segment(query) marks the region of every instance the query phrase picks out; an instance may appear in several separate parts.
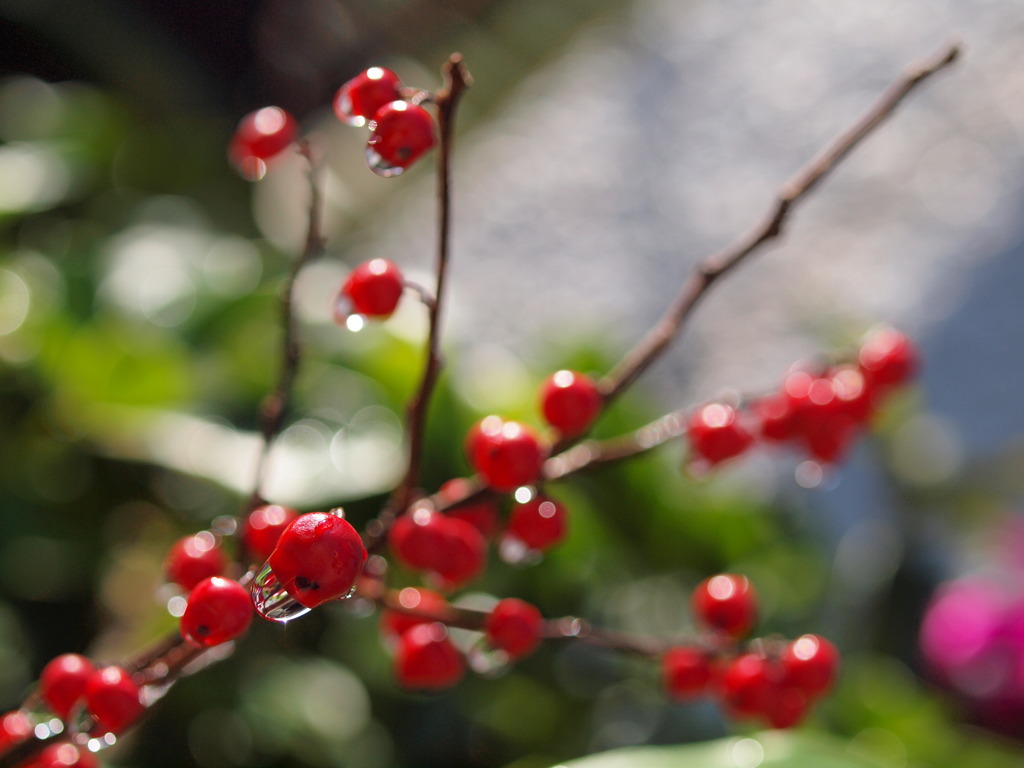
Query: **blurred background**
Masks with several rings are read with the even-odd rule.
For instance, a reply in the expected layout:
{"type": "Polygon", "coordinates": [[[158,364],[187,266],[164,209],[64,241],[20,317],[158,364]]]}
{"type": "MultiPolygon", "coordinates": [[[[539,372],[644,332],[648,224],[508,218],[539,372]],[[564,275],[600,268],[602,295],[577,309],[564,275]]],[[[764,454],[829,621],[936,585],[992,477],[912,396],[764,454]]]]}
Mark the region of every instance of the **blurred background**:
{"type": "MultiPolygon", "coordinates": [[[[386,0],[144,1],[0,0],[0,521],[0,709],[17,706],[47,660],[67,650],[116,661],[172,629],[160,565],[170,543],[237,509],[252,483],[257,405],[276,377],[276,290],[302,239],[308,192],[301,158],[286,156],[255,186],[238,179],[227,164],[225,146],[241,114],[271,103],[291,110],[323,152],[328,253],[299,284],[306,357],[292,419],[275,451],[267,495],[308,511],[343,502],[354,523],[371,518],[400,471],[401,411],[419,370],[424,315],[412,302],[388,322],[352,335],[330,324],[330,297],[352,264],[384,255],[424,281],[432,265],[433,179],[428,162],[398,179],[380,180],[364,167],[362,131],[340,125],[329,108],[336,87],[368,65],[392,66],[409,85],[436,88],[440,62],[460,49],[477,81],[464,102],[456,163],[454,267],[447,326],[449,366],[431,416],[425,479],[432,488],[465,471],[460,437],[480,414],[496,411],[539,424],[533,395],[540,380],[557,367],[604,372],[657,317],[696,262],[757,222],[780,184],[863,109],[905,64],[956,38],[965,42],[965,59],[922,90],[795,214],[785,240],[715,288],[686,334],[599,426],[614,435],[672,408],[776,386],[793,361],[845,349],[876,322],[895,324],[916,338],[924,359],[921,379],[892,403],[842,466],[818,479],[795,478],[802,456],[762,450],[700,483],[682,475],[682,446],[552,488],[573,512],[571,539],[534,569],[494,565],[467,599],[514,595],[536,602],[547,615],[577,614],[614,628],[672,638],[689,633],[688,592],[704,576],[723,569],[748,573],[763,597],[762,633],[824,633],[846,654],[840,690],[807,723],[805,734],[823,734],[836,766],[1019,766],[1024,755],[1024,537],[1020,536],[1024,439],[1024,274],[1021,181],[1024,164],[1024,18],[1016,4],[970,0],[703,2],[699,0],[386,0]]],[[[102,757],[109,764],[163,766],[546,766],[615,747],[696,743],[746,733],[710,704],[676,705],[662,696],[654,666],[573,644],[552,645],[494,680],[472,676],[450,693],[427,697],[400,692],[366,606],[318,611],[288,627],[256,626],[231,658],[175,685],[136,731],[102,757]]],[[[757,759],[691,748],[689,763],[755,768],[757,759]]]]}

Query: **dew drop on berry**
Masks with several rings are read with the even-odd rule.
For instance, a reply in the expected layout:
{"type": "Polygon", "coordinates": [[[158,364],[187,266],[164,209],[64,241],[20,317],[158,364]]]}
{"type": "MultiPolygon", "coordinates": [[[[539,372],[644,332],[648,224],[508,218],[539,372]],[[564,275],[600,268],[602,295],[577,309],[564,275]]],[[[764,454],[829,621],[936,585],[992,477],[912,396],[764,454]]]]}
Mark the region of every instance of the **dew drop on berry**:
{"type": "Polygon", "coordinates": [[[251,586],[251,594],[255,610],[265,619],[280,623],[284,623],[308,613],[311,609],[301,604],[289,594],[270,566],[266,564],[255,578],[251,586]]]}
{"type": "Polygon", "coordinates": [[[382,177],[387,178],[398,176],[406,170],[404,166],[392,164],[383,158],[371,145],[366,148],[366,158],[368,165],[373,172],[382,177]]]}

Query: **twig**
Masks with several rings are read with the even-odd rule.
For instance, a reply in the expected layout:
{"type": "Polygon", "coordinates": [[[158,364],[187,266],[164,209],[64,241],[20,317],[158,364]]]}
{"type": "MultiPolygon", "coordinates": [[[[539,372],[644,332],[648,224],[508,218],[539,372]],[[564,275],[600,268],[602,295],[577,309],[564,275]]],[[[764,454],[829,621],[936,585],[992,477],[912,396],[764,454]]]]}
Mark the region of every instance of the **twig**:
{"type": "Polygon", "coordinates": [[[780,236],[792,208],[812,191],[833,169],[881,123],[890,116],[907,95],[919,84],[955,61],[960,52],[959,44],[949,44],[924,62],[909,67],[877,100],[859,120],[837,138],[781,187],[771,208],[762,223],[721,251],[712,255],[699,264],[659,322],[598,384],[607,404],[632,384],[665,350],[678,335],[695,306],[716,280],[738,265],[762,246],[780,236]]]}

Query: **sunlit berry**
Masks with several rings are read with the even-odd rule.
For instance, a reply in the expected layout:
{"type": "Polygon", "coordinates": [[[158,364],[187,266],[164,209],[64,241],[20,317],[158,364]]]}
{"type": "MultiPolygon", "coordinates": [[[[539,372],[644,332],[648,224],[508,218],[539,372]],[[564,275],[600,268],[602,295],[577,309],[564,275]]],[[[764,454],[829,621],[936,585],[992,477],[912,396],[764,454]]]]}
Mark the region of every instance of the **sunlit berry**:
{"type": "Polygon", "coordinates": [[[539,610],[533,605],[517,598],[507,598],[502,600],[492,609],[485,622],[485,634],[492,647],[505,651],[510,657],[517,659],[532,653],[540,643],[543,626],[543,617],[539,610]]]}
{"type": "Polygon", "coordinates": [[[790,686],[800,689],[809,698],[819,696],[831,688],[838,674],[840,659],[839,652],[831,642],[819,635],[807,634],[787,644],[780,657],[785,683],[790,686]]]}
{"type": "Polygon", "coordinates": [[[704,580],[695,589],[692,596],[692,603],[695,616],[704,625],[721,631],[733,637],[740,637],[746,634],[755,624],[757,610],[755,593],[747,578],[741,575],[729,574],[720,574],[704,580]]]}
{"type": "Polygon", "coordinates": [[[399,637],[412,628],[420,624],[436,622],[438,615],[448,608],[448,602],[441,594],[422,587],[408,587],[401,590],[397,596],[399,605],[410,612],[405,612],[396,608],[387,608],[381,613],[380,624],[381,633],[388,642],[396,642],[399,637]],[[411,612],[417,612],[432,614],[431,618],[411,612]]]}
{"type": "Polygon", "coordinates": [[[87,680],[94,670],[92,663],[85,656],[69,653],[55,657],[44,667],[40,676],[40,694],[51,710],[62,719],[66,719],[74,705],[84,693],[87,680]]]}
{"type": "Polygon", "coordinates": [[[266,173],[266,161],[283,152],[294,141],[298,131],[298,126],[294,118],[285,110],[271,106],[255,111],[242,118],[230,142],[228,152],[230,160],[242,176],[250,180],[258,180],[266,173]]]}
{"type": "Polygon", "coordinates": [[[396,679],[401,686],[412,689],[437,691],[454,686],[464,676],[465,664],[463,656],[450,640],[445,625],[438,623],[418,624],[400,636],[395,652],[394,665],[396,679]]]}
{"type": "Polygon", "coordinates": [[[0,716],[0,751],[4,751],[8,748],[29,738],[33,732],[33,725],[24,712],[17,710],[12,710],[0,716]]]}
{"type": "Polygon", "coordinates": [[[177,584],[187,591],[206,578],[223,574],[228,562],[217,538],[207,530],[197,534],[184,537],[176,542],[170,549],[164,563],[164,570],[168,580],[177,584]]]}
{"type": "Polygon", "coordinates": [[[320,512],[303,514],[291,522],[282,534],[275,549],[266,562],[282,586],[298,603],[308,608],[313,608],[326,601],[349,595],[367,559],[367,552],[358,533],[348,522],[339,515],[320,512]]]}
{"type": "MultiPolygon", "coordinates": [[[[445,510],[447,516],[464,520],[476,527],[486,539],[491,539],[497,530],[499,521],[499,513],[497,499],[489,492],[471,501],[458,504],[445,510]]],[[[471,484],[467,478],[453,478],[442,485],[437,493],[443,504],[455,502],[466,497],[471,484]]]]}
{"type": "Polygon", "coordinates": [[[438,515],[439,527],[441,534],[440,547],[429,570],[436,579],[440,587],[449,590],[460,588],[480,575],[485,568],[487,545],[485,539],[478,529],[468,521],[443,515],[438,515]]]}
{"type": "Polygon", "coordinates": [[[432,569],[444,545],[443,541],[445,537],[443,530],[442,516],[430,509],[421,507],[397,518],[388,533],[388,543],[394,555],[399,561],[412,568],[419,570],[428,570],[432,569]]]}
{"type": "Polygon", "coordinates": [[[540,407],[546,422],[566,436],[574,436],[586,431],[591,425],[601,410],[602,398],[594,381],[584,374],[568,370],[560,370],[548,377],[542,384],[540,391],[540,407]]]}
{"type": "Polygon", "coordinates": [[[762,716],[767,714],[776,688],[778,673],[766,657],[755,653],[744,653],[726,664],[718,681],[721,700],[728,711],[734,716],[762,716]]]}
{"type": "Polygon", "coordinates": [[[869,389],[875,391],[904,384],[916,373],[918,366],[918,353],[910,339],[902,333],[892,328],[882,328],[869,334],[859,350],[858,363],[869,389]]]}
{"type": "Polygon", "coordinates": [[[199,583],[189,594],[187,605],[180,621],[180,629],[183,637],[196,646],[211,647],[234,639],[245,633],[252,619],[253,607],[248,590],[236,581],[220,577],[211,577],[199,583]]]}
{"type": "Polygon", "coordinates": [[[389,69],[380,67],[371,67],[351,79],[341,86],[334,97],[333,106],[334,112],[340,120],[351,125],[362,126],[384,105],[401,98],[401,85],[398,75],[389,69]]]}
{"type": "Polygon", "coordinates": [[[258,507],[250,512],[242,527],[241,536],[246,550],[253,561],[264,562],[272,552],[284,530],[300,514],[294,509],[275,504],[266,504],[258,507]]]}
{"type": "Polygon", "coordinates": [[[29,764],[28,768],[97,768],[99,762],[95,755],[83,747],[65,741],[49,745],[44,748],[36,759],[29,764]]]}
{"type": "Polygon", "coordinates": [[[553,499],[539,494],[528,502],[513,504],[505,536],[522,543],[528,550],[546,551],[562,541],[567,534],[568,520],[568,512],[564,505],[553,499]]]}
{"type": "Polygon", "coordinates": [[[140,698],[140,689],[126,670],[116,666],[108,666],[94,671],[88,678],[84,694],[86,708],[96,720],[99,727],[104,731],[117,733],[135,721],[142,712],[144,708],[140,698]]]}
{"type": "Polygon", "coordinates": [[[397,265],[387,259],[377,258],[360,264],[353,269],[340,288],[339,298],[335,303],[335,321],[343,325],[352,312],[369,317],[381,319],[388,317],[395,311],[403,292],[405,283],[403,274],[397,265]]]}
{"type": "Polygon", "coordinates": [[[704,693],[712,677],[711,659],[705,651],[691,646],[679,646],[670,649],[663,655],[661,664],[662,678],[665,690],[675,698],[682,700],[692,699],[704,693]]]}
{"type": "Polygon", "coordinates": [[[540,477],[547,450],[532,429],[516,421],[504,421],[497,417],[488,417],[480,422],[469,443],[471,464],[487,485],[498,492],[509,492],[521,486],[533,483],[540,477]]]}
{"type": "Polygon", "coordinates": [[[690,444],[696,460],[708,465],[714,465],[743,453],[753,443],[753,438],[745,428],[739,423],[735,409],[728,405],[720,403],[710,403],[695,410],[688,419],[687,428],[690,444]]]}
{"type": "Polygon", "coordinates": [[[376,174],[387,177],[400,174],[436,143],[434,120],[430,113],[420,105],[400,100],[396,100],[384,105],[374,113],[370,126],[371,132],[366,151],[368,164],[376,174]]]}

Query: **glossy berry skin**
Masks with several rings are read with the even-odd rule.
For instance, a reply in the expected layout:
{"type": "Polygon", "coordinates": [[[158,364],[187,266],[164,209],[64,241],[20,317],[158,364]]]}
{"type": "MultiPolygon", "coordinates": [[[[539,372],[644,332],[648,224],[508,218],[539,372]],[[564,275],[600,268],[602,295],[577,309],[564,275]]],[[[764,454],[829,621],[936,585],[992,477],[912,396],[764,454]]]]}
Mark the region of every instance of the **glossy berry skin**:
{"type": "MultiPolygon", "coordinates": [[[[448,602],[441,594],[422,587],[408,587],[401,590],[398,595],[398,602],[403,608],[432,614],[438,616],[448,609],[448,602]]],[[[436,619],[388,608],[381,613],[380,630],[385,639],[390,642],[396,642],[398,638],[414,627],[426,623],[433,623],[436,619]]]]}
{"type": "Polygon", "coordinates": [[[380,67],[371,67],[343,84],[336,93],[333,103],[334,112],[341,121],[352,125],[361,126],[371,119],[380,108],[389,103],[401,99],[401,85],[398,75],[389,69],[380,67]]]}
{"type": "Polygon", "coordinates": [[[170,549],[164,563],[164,570],[168,580],[177,584],[188,591],[205,578],[221,575],[227,567],[227,559],[216,538],[210,532],[202,532],[195,535],[187,536],[177,541],[170,549]]]}
{"type": "Polygon", "coordinates": [[[97,768],[99,762],[95,755],[87,750],[68,742],[62,742],[47,746],[34,761],[28,764],[27,768],[97,768]]]}
{"type": "MultiPolygon", "coordinates": [[[[492,495],[488,494],[469,502],[445,510],[444,514],[450,517],[465,520],[478,529],[485,539],[491,539],[498,529],[499,519],[499,512],[496,498],[492,495]]],[[[466,497],[471,482],[465,478],[453,478],[442,485],[438,491],[438,495],[442,503],[450,503],[466,497]]]]}
{"type": "Polygon", "coordinates": [[[602,398],[594,381],[584,374],[568,370],[562,370],[553,374],[542,383],[540,390],[540,405],[545,421],[565,436],[573,436],[583,433],[589,428],[600,412],[602,405],[602,398]]]}
{"type": "Polygon", "coordinates": [[[804,720],[811,706],[810,700],[801,689],[781,685],[776,685],[773,693],[769,696],[762,714],[767,723],[774,728],[782,729],[794,727],[804,720]]]}
{"type": "Polygon", "coordinates": [[[916,373],[918,366],[918,352],[908,337],[892,328],[883,328],[872,333],[865,339],[859,351],[858,362],[868,387],[872,392],[906,383],[916,373]]]}
{"type": "Polygon", "coordinates": [[[712,678],[712,668],[711,659],[708,654],[698,648],[687,646],[680,646],[669,649],[663,656],[661,665],[663,685],[668,693],[673,697],[680,700],[687,700],[695,698],[703,694],[712,678]]]}
{"type": "Polygon", "coordinates": [[[786,685],[801,690],[807,698],[817,697],[828,691],[834,683],[840,666],[840,655],[835,646],[825,638],[812,634],[807,634],[789,643],[781,654],[780,660],[786,685]]]}
{"type": "Polygon", "coordinates": [[[274,551],[268,559],[268,564],[284,588],[297,602],[306,607],[313,608],[326,601],[349,595],[367,559],[367,552],[359,535],[351,525],[340,516],[321,512],[303,514],[291,522],[282,534],[274,551]]]}
{"type": "Polygon", "coordinates": [[[737,716],[763,716],[769,711],[772,699],[776,692],[776,679],[778,675],[767,658],[756,653],[745,653],[731,660],[725,667],[719,680],[719,692],[722,702],[730,713],[737,716]]]}
{"type": "Polygon", "coordinates": [[[444,533],[440,521],[442,516],[430,509],[418,508],[396,519],[389,532],[388,537],[389,546],[397,559],[406,565],[417,570],[431,570],[437,560],[437,554],[444,546],[444,533]]]}
{"type": "Polygon", "coordinates": [[[353,312],[369,317],[381,319],[390,316],[396,308],[404,290],[404,277],[397,265],[387,259],[377,258],[360,264],[354,268],[341,287],[341,295],[349,300],[353,312]]]}
{"type": "Polygon", "coordinates": [[[521,486],[533,483],[540,477],[547,451],[532,429],[516,421],[505,421],[493,415],[481,421],[466,440],[470,451],[469,459],[475,470],[489,487],[498,492],[510,492],[521,486]]]}
{"type": "Polygon", "coordinates": [[[94,670],[92,663],[85,656],[70,653],[55,657],[44,668],[40,677],[40,694],[54,714],[62,719],[66,719],[71,710],[84,692],[88,678],[94,670]]]}
{"type": "Polygon", "coordinates": [[[386,104],[376,111],[370,124],[371,132],[367,147],[367,159],[372,169],[381,175],[397,175],[412,164],[436,144],[436,137],[433,117],[423,106],[400,100],[386,104]]]}
{"type": "Polygon", "coordinates": [[[93,716],[102,731],[117,733],[134,722],[141,714],[144,708],[140,698],[140,689],[126,670],[116,666],[109,666],[94,671],[88,678],[84,694],[87,709],[93,716]]]}
{"type": "Polygon", "coordinates": [[[459,587],[472,580],[482,572],[486,557],[486,542],[481,533],[470,522],[421,508],[397,519],[389,534],[389,544],[396,557],[405,564],[418,570],[427,571],[435,575],[444,589],[453,589],[459,587]]]}
{"type": "Polygon", "coordinates": [[[181,635],[189,642],[200,647],[211,647],[237,638],[247,630],[253,615],[253,606],[248,590],[236,581],[220,577],[211,577],[199,583],[189,594],[187,605],[180,622],[181,635]]]}
{"type": "Polygon", "coordinates": [[[687,422],[687,431],[695,459],[710,466],[742,454],[753,443],[753,437],[738,421],[736,411],[731,406],[719,403],[712,403],[702,406],[693,412],[687,422]]]}
{"type": "Polygon", "coordinates": [[[705,625],[735,638],[742,637],[753,627],[756,619],[756,597],[752,587],[745,576],[731,574],[722,574],[707,578],[695,588],[692,597],[693,610],[696,618],[705,625]]]}
{"type": "Polygon", "coordinates": [[[248,514],[241,533],[243,543],[251,559],[256,562],[264,562],[274,550],[281,535],[287,527],[299,514],[295,509],[275,504],[266,504],[258,507],[248,514]]]}
{"type": "Polygon", "coordinates": [[[294,118],[285,110],[274,106],[263,108],[246,115],[239,123],[229,145],[229,158],[235,167],[246,177],[252,179],[259,179],[265,171],[265,162],[287,149],[294,141],[298,131],[298,126],[294,118]]]}
{"type": "Polygon", "coordinates": [[[563,504],[546,496],[538,495],[526,503],[515,504],[512,508],[506,534],[520,541],[530,550],[546,551],[562,541],[566,537],[568,512],[563,504]]]}
{"type": "Polygon", "coordinates": [[[0,716],[0,751],[4,751],[9,747],[21,742],[33,734],[33,726],[26,715],[19,710],[12,710],[0,716]]]}
{"type": "Polygon", "coordinates": [[[434,691],[449,688],[458,683],[464,675],[465,663],[463,656],[451,642],[445,627],[440,622],[416,625],[401,636],[395,651],[394,668],[397,682],[404,687],[417,690],[434,691]]]}
{"type": "Polygon", "coordinates": [[[500,601],[492,610],[485,621],[484,631],[488,641],[492,647],[505,651],[511,658],[517,659],[532,653],[540,643],[543,626],[543,617],[539,610],[531,604],[515,598],[507,598],[500,601]]]}

